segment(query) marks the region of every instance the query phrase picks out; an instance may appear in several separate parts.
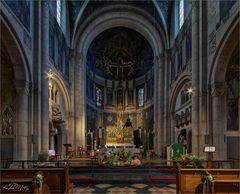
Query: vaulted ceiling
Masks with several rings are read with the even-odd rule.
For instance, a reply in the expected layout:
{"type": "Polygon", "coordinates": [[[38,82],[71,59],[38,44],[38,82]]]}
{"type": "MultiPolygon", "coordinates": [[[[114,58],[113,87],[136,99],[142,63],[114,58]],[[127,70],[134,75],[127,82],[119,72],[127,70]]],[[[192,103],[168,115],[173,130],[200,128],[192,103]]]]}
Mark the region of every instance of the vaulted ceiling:
{"type": "MultiPolygon", "coordinates": [[[[104,78],[114,80],[128,80],[137,78],[149,71],[153,64],[153,51],[147,40],[138,32],[124,27],[119,27],[110,29],[103,32],[96,37],[91,44],[87,54],[87,65],[96,74],[104,78]]],[[[77,25],[81,25],[95,13],[100,10],[109,6],[117,5],[121,7],[126,6],[135,7],[140,9],[153,18],[153,22],[165,28],[165,33],[169,34],[168,25],[169,27],[171,9],[173,2],[166,0],[157,0],[159,1],[151,0],[99,0],[83,1],[69,0],[68,4],[70,15],[70,29],[73,30],[77,25]]],[[[75,32],[71,31],[72,36],[75,32]]]]}
{"type": "Polygon", "coordinates": [[[142,9],[147,12],[155,18],[157,22],[161,23],[160,24],[164,23],[164,25],[168,28],[170,20],[170,15],[173,3],[173,1],[167,0],[156,0],[158,1],[152,0],[94,0],[88,1],[87,6],[85,0],[69,0],[68,3],[70,15],[70,22],[71,28],[72,30],[74,26],[81,9],[85,4],[86,6],[82,14],[79,22],[80,24],[88,17],[94,12],[104,7],[121,4],[133,6],[142,9]]]}

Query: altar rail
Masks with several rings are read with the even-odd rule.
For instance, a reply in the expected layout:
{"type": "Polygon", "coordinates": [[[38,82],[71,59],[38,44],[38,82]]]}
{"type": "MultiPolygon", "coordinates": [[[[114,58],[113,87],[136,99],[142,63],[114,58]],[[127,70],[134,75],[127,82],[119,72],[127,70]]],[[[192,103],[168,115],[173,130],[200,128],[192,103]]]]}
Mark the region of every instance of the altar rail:
{"type": "Polygon", "coordinates": [[[1,185],[1,193],[69,193],[69,169],[68,164],[64,161],[45,162],[35,161],[1,161],[1,177],[0,181],[1,185]],[[43,188],[39,189],[34,182],[34,176],[41,171],[44,177],[43,188]]]}

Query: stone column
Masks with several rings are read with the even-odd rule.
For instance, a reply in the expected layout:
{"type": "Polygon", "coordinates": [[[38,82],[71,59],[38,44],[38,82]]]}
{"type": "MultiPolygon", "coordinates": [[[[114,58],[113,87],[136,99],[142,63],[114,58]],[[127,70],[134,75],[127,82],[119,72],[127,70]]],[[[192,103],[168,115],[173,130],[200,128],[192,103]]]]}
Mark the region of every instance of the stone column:
{"type": "MultiPolygon", "coordinates": [[[[238,123],[239,121],[238,127],[238,131],[240,135],[240,115],[239,117],[240,111],[240,85],[239,83],[238,96],[238,123]]],[[[240,5],[240,2],[239,3],[240,5]]]]}
{"type": "Polygon", "coordinates": [[[223,160],[226,159],[226,144],[224,141],[224,131],[225,127],[224,123],[225,123],[223,118],[224,118],[225,106],[226,106],[225,99],[226,84],[223,82],[218,82],[211,85],[212,108],[212,124],[211,133],[213,141],[213,146],[217,147],[216,148],[216,152],[213,155],[215,159],[219,160],[219,159],[223,160]]]}
{"type": "Polygon", "coordinates": [[[48,81],[47,74],[49,71],[49,9],[47,1],[42,1],[42,60],[41,83],[42,91],[41,95],[42,107],[42,116],[41,114],[42,122],[42,129],[41,140],[42,145],[41,146],[41,150],[46,153],[49,149],[49,108],[48,87],[48,81]]]}
{"type": "MultiPolygon", "coordinates": [[[[158,63],[157,56],[154,61],[154,135],[155,133],[154,138],[154,149],[157,155],[159,155],[159,148],[158,143],[159,145],[158,132],[159,134],[158,125],[158,86],[157,88],[158,84],[159,75],[158,72],[158,67],[159,69],[158,63]]],[[[136,94],[135,96],[134,94],[134,100],[136,97],[135,98],[136,94]]],[[[135,86],[134,85],[134,90],[135,90],[135,86]]],[[[135,95],[135,91],[134,92],[135,95]]],[[[134,102],[135,104],[135,101],[134,102]]]]}
{"type": "Polygon", "coordinates": [[[41,150],[41,133],[42,129],[41,124],[42,124],[41,111],[42,106],[41,105],[42,101],[41,100],[41,85],[42,75],[41,71],[42,67],[42,52],[41,48],[42,40],[41,34],[42,35],[41,29],[42,25],[42,16],[41,18],[42,10],[42,2],[40,1],[34,1],[34,20],[33,24],[34,32],[33,43],[34,41],[33,54],[33,69],[32,73],[33,73],[33,80],[32,84],[33,88],[33,111],[33,124],[32,131],[33,129],[32,139],[33,159],[37,159],[39,154],[41,150]]]}
{"type": "Polygon", "coordinates": [[[55,129],[52,122],[50,122],[51,127],[50,130],[50,149],[53,150],[54,148],[54,136],[56,133],[55,129]]]}
{"type": "Polygon", "coordinates": [[[208,66],[208,52],[206,48],[208,47],[208,25],[206,21],[208,21],[207,12],[207,6],[208,2],[206,1],[201,1],[200,6],[200,16],[199,20],[200,26],[200,35],[199,42],[201,43],[199,47],[200,48],[199,52],[199,56],[201,56],[199,59],[199,127],[200,129],[199,134],[199,138],[200,154],[202,157],[207,155],[203,152],[203,148],[206,142],[204,136],[210,133],[208,131],[207,120],[207,112],[208,112],[207,108],[207,104],[208,96],[207,97],[208,89],[207,83],[208,77],[208,72],[207,74],[208,66]]]}
{"type": "Polygon", "coordinates": [[[164,52],[157,57],[158,69],[158,76],[159,74],[158,81],[158,104],[157,102],[158,108],[158,131],[159,129],[158,138],[158,143],[160,156],[163,157],[164,149],[164,143],[165,135],[166,135],[164,131],[163,125],[163,121],[164,103],[164,65],[165,59],[164,52]]]}
{"type": "Polygon", "coordinates": [[[201,150],[202,153],[202,147],[200,147],[200,142],[199,135],[200,131],[199,124],[199,1],[192,0],[192,5],[192,85],[193,89],[192,100],[192,142],[194,142],[192,145],[192,150],[193,154],[195,154],[199,155],[201,150]]]}
{"type": "Polygon", "coordinates": [[[170,115],[170,121],[171,123],[170,124],[171,126],[169,130],[170,130],[171,136],[171,143],[175,143],[176,142],[175,139],[175,112],[171,112],[170,115]]]}
{"type": "Polygon", "coordinates": [[[169,74],[170,76],[168,69],[169,71],[168,58],[168,51],[165,51],[165,56],[164,73],[164,109],[163,120],[164,124],[165,138],[164,144],[165,146],[169,146],[172,142],[171,141],[171,128],[169,116],[170,116],[169,103],[169,74]]]}
{"type": "Polygon", "coordinates": [[[16,151],[17,149],[16,158],[18,160],[24,160],[31,159],[27,157],[31,155],[28,154],[28,135],[29,137],[28,130],[28,120],[29,114],[28,116],[29,111],[28,107],[29,103],[28,101],[29,93],[29,83],[25,81],[21,80],[17,80],[15,83],[17,92],[17,108],[16,113],[17,111],[16,122],[17,133],[16,142],[16,151]]]}
{"type": "Polygon", "coordinates": [[[71,68],[71,101],[71,116],[70,114],[71,121],[71,125],[70,129],[71,129],[70,133],[70,137],[68,142],[66,143],[71,143],[72,145],[72,146],[76,144],[76,72],[75,57],[75,53],[72,49],[71,52],[71,62],[70,60],[71,68]]]}
{"type": "Polygon", "coordinates": [[[85,70],[83,62],[84,57],[83,57],[81,53],[76,53],[75,59],[76,71],[76,113],[75,117],[76,121],[76,137],[75,148],[77,148],[77,146],[81,146],[83,147],[87,146],[85,144],[85,108],[85,84],[85,70]]]}

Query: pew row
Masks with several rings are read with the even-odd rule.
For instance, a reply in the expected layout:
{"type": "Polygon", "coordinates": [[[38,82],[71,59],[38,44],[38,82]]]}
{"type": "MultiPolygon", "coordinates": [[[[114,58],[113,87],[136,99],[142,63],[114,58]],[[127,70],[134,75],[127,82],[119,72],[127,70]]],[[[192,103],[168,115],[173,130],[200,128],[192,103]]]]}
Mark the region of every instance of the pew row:
{"type": "Polygon", "coordinates": [[[56,193],[69,193],[69,178],[68,167],[63,167],[65,168],[38,168],[16,169],[2,169],[1,172],[1,193],[56,193]],[[37,186],[34,178],[38,172],[41,172],[43,176],[43,183],[42,187],[37,186]]]}
{"type": "Polygon", "coordinates": [[[180,194],[189,193],[239,193],[240,189],[240,169],[209,169],[183,168],[178,168],[177,171],[177,193],[182,193],[180,194]],[[211,177],[212,175],[213,180],[207,183],[206,182],[205,175],[206,177],[206,172],[210,173],[211,177]]]}

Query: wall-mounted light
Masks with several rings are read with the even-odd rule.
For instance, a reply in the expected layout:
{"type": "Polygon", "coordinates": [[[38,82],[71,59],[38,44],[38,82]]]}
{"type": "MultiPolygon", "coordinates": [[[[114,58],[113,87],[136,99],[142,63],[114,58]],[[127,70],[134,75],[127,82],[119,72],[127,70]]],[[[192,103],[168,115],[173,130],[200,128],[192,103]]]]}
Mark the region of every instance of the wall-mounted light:
{"type": "Polygon", "coordinates": [[[52,79],[54,74],[53,73],[51,69],[50,68],[49,72],[45,73],[48,74],[46,76],[49,80],[52,79]]]}
{"type": "Polygon", "coordinates": [[[193,92],[193,88],[191,87],[187,89],[187,93],[192,94],[193,92]]]}

